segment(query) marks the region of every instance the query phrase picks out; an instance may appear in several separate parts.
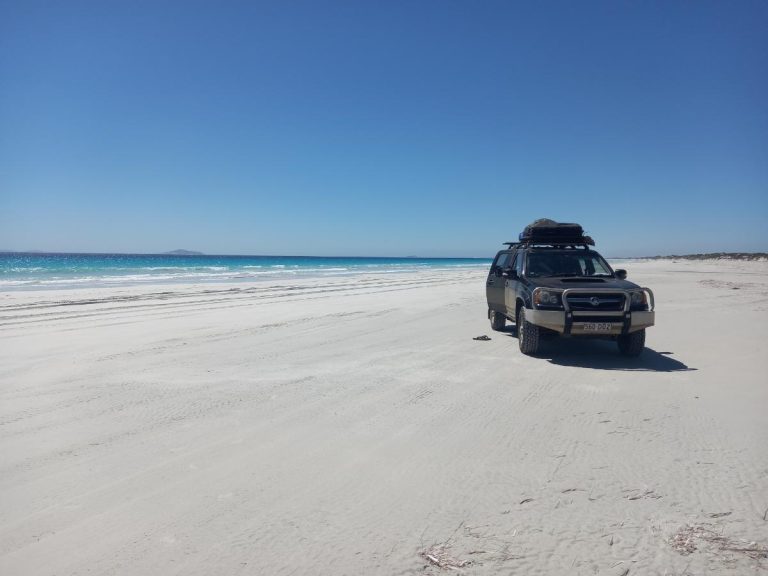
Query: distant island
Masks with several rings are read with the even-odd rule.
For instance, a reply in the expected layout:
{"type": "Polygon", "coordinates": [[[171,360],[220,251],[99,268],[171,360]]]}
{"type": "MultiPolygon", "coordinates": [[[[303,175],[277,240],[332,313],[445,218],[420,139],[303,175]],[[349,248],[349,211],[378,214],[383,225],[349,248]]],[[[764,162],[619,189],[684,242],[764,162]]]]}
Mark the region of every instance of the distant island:
{"type": "Polygon", "coordinates": [[[202,252],[186,250],[184,249],[178,249],[168,252],[164,252],[163,255],[172,255],[193,256],[204,255],[202,252]]]}

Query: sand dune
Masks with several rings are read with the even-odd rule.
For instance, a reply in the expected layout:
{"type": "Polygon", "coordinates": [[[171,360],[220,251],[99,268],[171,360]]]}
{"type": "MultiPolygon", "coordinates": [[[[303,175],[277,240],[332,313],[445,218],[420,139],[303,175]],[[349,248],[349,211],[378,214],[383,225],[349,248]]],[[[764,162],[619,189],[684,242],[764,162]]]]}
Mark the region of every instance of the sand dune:
{"type": "Polygon", "coordinates": [[[747,574],[767,572],[768,520],[768,385],[768,264],[757,262],[656,262],[629,264],[630,279],[655,289],[658,325],[648,332],[648,350],[638,359],[622,359],[610,342],[561,340],[549,344],[538,359],[519,354],[514,329],[492,334],[485,316],[484,273],[475,271],[374,275],[296,282],[0,293],[0,573],[9,575],[148,574],[500,574],[747,574]],[[471,340],[488,333],[490,342],[471,340]]]}

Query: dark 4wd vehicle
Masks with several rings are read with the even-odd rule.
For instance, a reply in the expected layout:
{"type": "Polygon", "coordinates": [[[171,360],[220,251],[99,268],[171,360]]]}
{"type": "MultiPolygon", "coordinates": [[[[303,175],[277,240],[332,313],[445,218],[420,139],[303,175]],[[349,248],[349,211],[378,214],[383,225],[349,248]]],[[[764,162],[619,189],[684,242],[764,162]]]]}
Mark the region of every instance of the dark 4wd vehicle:
{"type": "Polygon", "coordinates": [[[653,294],[649,288],[644,288],[626,280],[626,270],[614,271],[598,252],[591,249],[592,239],[581,234],[581,226],[578,235],[551,236],[521,235],[521,242],[507,243],[508,247],[497,254],[491,266],[487,280],[488,314],[493,330],[502,331],[508,319],[516,324],[520,350],[529,355],[538,353],[542,339],[556,335],[609,338],[617,341],[620,352],[625,355],[638,356],[645,346],[645,329],[653,325],[655,320],[653,294]]]}

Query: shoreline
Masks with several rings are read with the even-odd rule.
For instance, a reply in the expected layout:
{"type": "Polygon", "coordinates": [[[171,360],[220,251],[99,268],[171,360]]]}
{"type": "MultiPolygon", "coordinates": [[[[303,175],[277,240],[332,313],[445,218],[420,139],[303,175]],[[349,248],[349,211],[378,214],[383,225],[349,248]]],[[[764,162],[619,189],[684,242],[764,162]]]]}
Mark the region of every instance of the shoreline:
{"type": "MultiPolygon", "coordinates": [[[[177,255],[169,254],[144,255],[112,254],[19,254],[33,259],[0,261],[0,292],[66,290],[98,288],[203,284],[214,286],[224,284],[247,284],[253,282],[291,281],[298,279],[348,278],[363,274],[389,274],[416,273],[426,270],[479,270],[487,268],[493,258],[474,258],[298,257],[177,255]],[[58,260],[62,256],[72,256],[78,259],[72,262],[58,260]]],[[[629,257],[606,258],[614,268],[644,262],[768,262],[766,253],[714,253],[679,256],[629,257]]]]}
{"type": "MultiPolygon", "coordinates": [[[[239,275],[236,271],[220,272],[221,277],[153,276],[140,279],[131,279],[124,277],[110,277],[67,280],[63,279],[47,284],[21,282],[17,285],[4,285],[0,281],[0,296],[27,292],[44,294],[60,292],[72,294],[81,291],[161,291],[172,292],[183,291],[190,287],[201,290],[219,290],[225,288],[243,290],[254,286],[263,287],[275,284],[286,284],[337,280],[348,281],[360,277],[393,276],[410,276],[426,273],[462,274],[468,272],[485,274],[492,259],[475,264],[458,264],[445,267],[429,266],[407,268],[403,267],[386,268],[361,266],[354,269],[338,269],[308,270],[280,268],[272,271],[255,272],[248,276],[239,275]]],[[[763,266],[768,260],[700,259],[677,259],[665,258],[607,258],[613,269],[641,264],[664,263],[681,265],[700,264],[713,266],[713,272],[720,270],[732,270],[736,273],[744,273],[739,267],[741,263],[755,267],[763,266]]]]}
{"type": "Polygon", "coordinates": [[[0,260],[0,291],[35,290],[138,286],[199,283],[212,284],[275,281],[291,281],[295,279],[316,279],[353,276],[370,273],[387,274],[416,273],[422,271],[448,271],[486,269],[491,260],[448,258],[342,258],[205,256],[149,255],[32,255],[28,257],[0,260]]]}

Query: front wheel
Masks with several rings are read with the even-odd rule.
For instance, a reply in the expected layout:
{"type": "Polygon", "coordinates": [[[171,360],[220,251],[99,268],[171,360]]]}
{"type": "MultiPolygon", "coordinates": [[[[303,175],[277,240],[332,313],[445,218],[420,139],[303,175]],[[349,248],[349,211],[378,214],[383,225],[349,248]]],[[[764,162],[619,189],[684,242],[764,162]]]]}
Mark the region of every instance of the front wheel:
{"type": "Polygon", "coordinates": [[[525,308],[521,307],[518,312],[517,319],[517,327],[519,348],[521,352],[527,355],[534,355],[539,351],[541,336],[541,331],[540,327],[529,322],[525,318],[525,308]]]}
{"type": "Polygon", "coordinates": [[[492,310],[488,312],[491,324],[491,328],[495,331],[503,331],[505,327],[506,319],[504,315],[498,312],[492,310]]]}
{"type": "Polygon", "coordinates": [[[640,355],[644,348],[645,342],[645,329],[640,329],[642,330],[619,336],[617,341],[620,353],[623,355],[628,356],[635,357],[640,355]]]}

